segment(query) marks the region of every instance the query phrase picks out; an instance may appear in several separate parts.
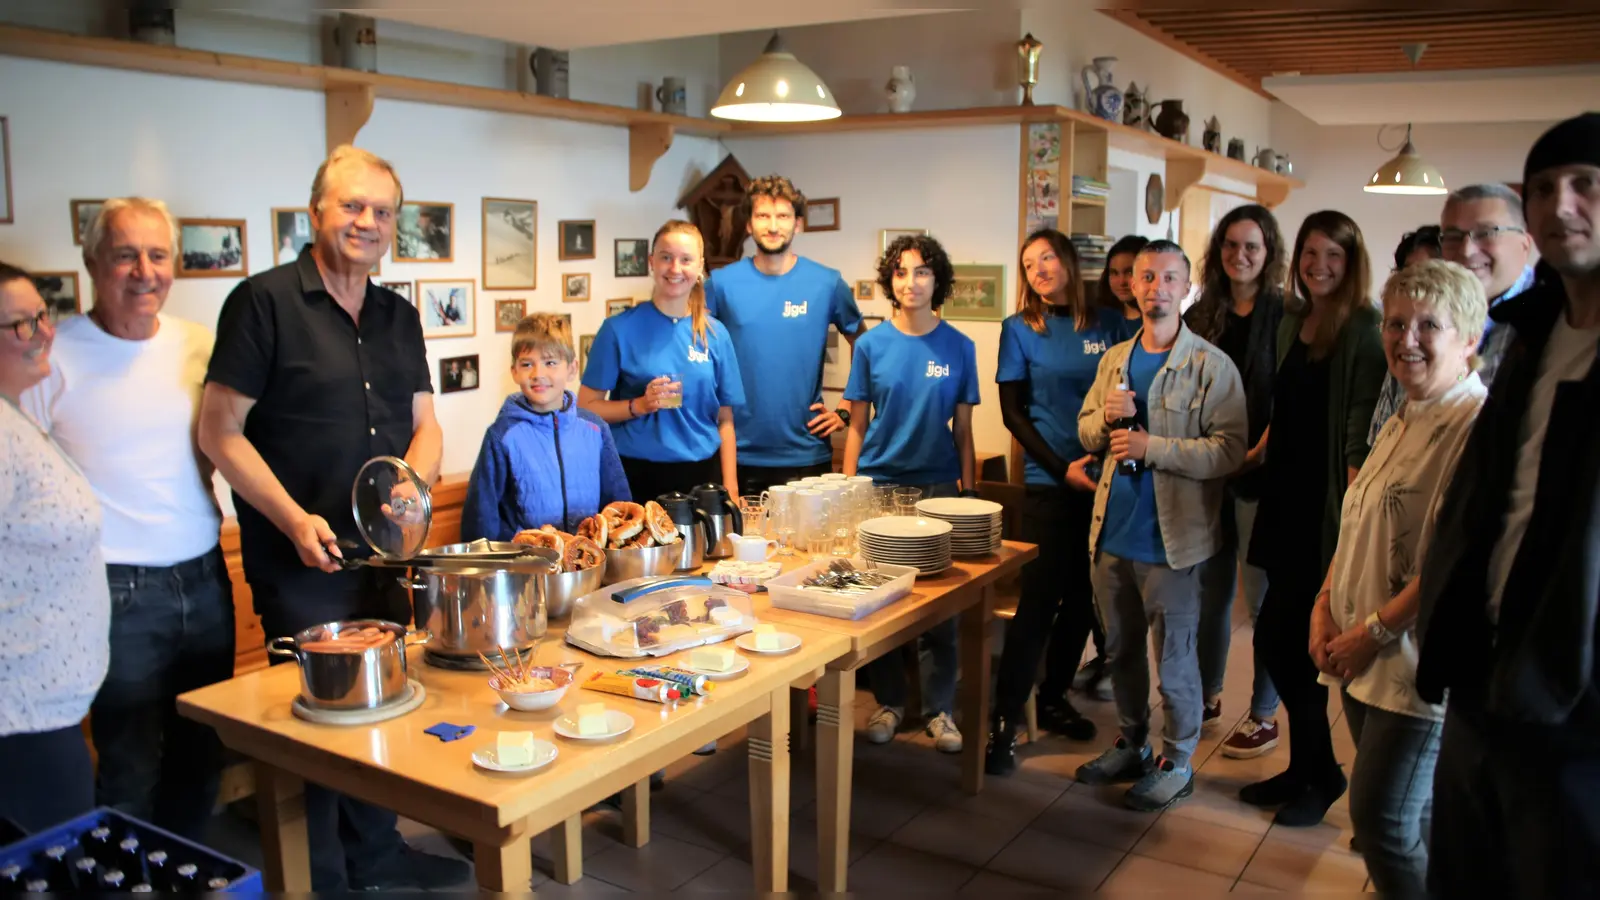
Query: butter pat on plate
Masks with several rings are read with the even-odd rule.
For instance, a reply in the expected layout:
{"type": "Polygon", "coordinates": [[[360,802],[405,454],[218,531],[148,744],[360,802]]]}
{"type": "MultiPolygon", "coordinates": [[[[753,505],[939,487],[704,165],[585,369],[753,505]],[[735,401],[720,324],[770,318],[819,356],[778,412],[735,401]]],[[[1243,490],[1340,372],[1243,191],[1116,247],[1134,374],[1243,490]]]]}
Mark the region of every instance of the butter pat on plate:
{"type": "Polygon", "coordinates": [[[719,646],[695,648],[690,652],[689,664],[691,668],[712,672],[726,672],[733,668],[737,660],[737,655],[731,648],[719,646]]]}
{"type": "Polygon", "coordinates": [[[755,633],[755,648],[759,651],[777,651],[782,649],[782,642],[779,635],[769,626],[757,626],[755,633]],[[762,632],[762,628],[768,629],[762,632]]]}
{"type": "Polygon", "coordinates": [[[524,767],[534,764],[534,736],[532,732],[502,732],[498,733],[495,759],[503,767],[524,767]]]}
{"type": "Polygon", "coordinates": [[[578,728],[579,734],[583,736],[596,736],[605,734],[608,730],[607,711],[604,703],[591,703],[580,705],[577,712],[578,728]]]}

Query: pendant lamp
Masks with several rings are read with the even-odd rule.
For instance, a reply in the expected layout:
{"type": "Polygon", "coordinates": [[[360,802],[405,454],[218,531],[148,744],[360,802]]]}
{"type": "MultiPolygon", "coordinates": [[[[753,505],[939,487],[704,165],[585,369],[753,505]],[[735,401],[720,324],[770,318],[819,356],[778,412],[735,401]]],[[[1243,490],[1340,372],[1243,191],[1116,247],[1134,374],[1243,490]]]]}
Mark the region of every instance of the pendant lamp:
{"type": "Polygon", "coordinates": [[[734,120],[760,122],[813,122],[839,117],[841,112],[835,99],[816,73],[786,50],[778,34],[774,33],[761,56],[741,71],[724,87],[710,113],[715,117],[734,120]]]}
{"type": "MultiPolygon", "coordinates": [[[[1419,156],[1411,139],[1411,124],[1408,122],[1406,138],[1397,155],[1383,165],[1373,174],[1364,188],[1365,192],[1387,194],[1412,195],[1442,195],[1448,193],[1441,173],[1419,156]]],[[[1426,48],[1427,44],[1408,44],[1403,48],[1415,68],[1426,48]]]]}

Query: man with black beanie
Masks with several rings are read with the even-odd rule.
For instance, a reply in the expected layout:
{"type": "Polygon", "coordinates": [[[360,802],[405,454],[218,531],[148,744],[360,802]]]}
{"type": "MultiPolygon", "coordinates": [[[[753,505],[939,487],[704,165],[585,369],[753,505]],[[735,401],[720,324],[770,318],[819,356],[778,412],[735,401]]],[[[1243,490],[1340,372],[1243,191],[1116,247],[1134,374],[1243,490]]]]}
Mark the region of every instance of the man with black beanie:
{"type": "Polygon", "coordinates": [[[1492,318],[1511,327],[1512,340],[1438,512],[1438,530],[1422,564],[1417,691],[1427,702],[1449,701],[1436,769],[1428,886],[1431,894],[1482,896],[1594,896],[1600,889],[1600,629],[1600,415],[1600,366],[1594,365],[1600,345],[1600,112],[1559,122],[1535,143],[1525,165],[1523,195],[1528,227],[1542,257],[1536,287],[1492,310],[1492,318]]]}

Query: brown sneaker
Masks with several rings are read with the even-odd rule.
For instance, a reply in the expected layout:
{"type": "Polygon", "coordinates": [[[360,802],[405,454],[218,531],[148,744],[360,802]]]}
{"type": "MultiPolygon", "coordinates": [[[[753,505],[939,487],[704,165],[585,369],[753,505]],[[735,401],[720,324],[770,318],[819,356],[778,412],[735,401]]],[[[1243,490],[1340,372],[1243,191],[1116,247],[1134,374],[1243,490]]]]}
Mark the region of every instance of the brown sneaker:
{"type": "Polygon", "coordinates": [[[1221,745],[1221,752],[1225,757],[1240,759],[1253,758],[1266,754],[1277,747],[1279,739],[1279,730],[1275,721],[1260,721],[1251,716],[1247,716],[1221,745]]]}

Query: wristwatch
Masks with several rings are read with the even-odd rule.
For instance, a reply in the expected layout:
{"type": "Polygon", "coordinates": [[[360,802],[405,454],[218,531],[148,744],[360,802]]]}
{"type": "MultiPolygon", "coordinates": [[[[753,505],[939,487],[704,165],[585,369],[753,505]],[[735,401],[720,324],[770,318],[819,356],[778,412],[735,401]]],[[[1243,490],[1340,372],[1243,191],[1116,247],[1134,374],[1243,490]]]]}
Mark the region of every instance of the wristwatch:
{"type": "Polygon", "coordinates": [[[845,427],[849,427],[851,423],[851,415],[849,410],[842,407],[835,409],[836,414],[840,419],[845,427]]]}
{"type": "Polygon", "coordinates": [[[1367,633],[1381,646],[1386,646],[1398,640],[1398,635],[1393,632],[1385,626],[1378,614],[1374,612],[1368,616],[1364,623],[1367,633]]]}

